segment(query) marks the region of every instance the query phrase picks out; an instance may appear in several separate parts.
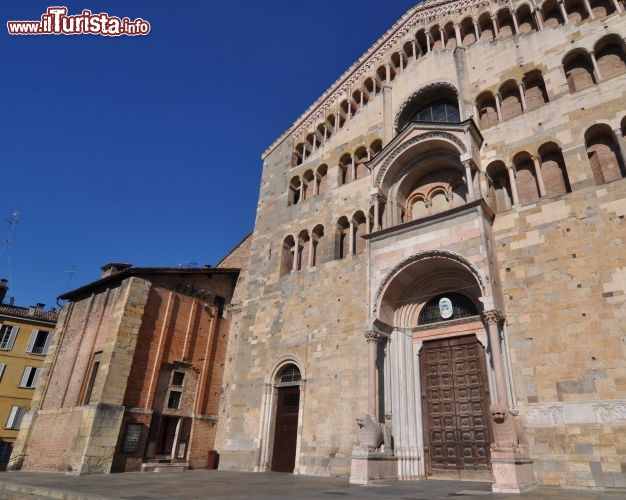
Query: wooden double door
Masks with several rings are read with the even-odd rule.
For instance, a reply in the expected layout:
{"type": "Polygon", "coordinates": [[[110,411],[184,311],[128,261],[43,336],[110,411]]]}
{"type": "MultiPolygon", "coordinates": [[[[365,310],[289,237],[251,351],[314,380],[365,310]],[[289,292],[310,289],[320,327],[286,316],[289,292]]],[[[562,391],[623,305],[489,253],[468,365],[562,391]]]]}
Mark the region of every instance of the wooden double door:
{"type": "Polygon", "coordinates": [[[424,418],[425,460],[427,474],[447,476],[454,471],[491,471],[490,459],[489,392],[484,349],[474,334],[460,337],[424,342],[420,357],[420,369],[423,413],[424,418]]]}

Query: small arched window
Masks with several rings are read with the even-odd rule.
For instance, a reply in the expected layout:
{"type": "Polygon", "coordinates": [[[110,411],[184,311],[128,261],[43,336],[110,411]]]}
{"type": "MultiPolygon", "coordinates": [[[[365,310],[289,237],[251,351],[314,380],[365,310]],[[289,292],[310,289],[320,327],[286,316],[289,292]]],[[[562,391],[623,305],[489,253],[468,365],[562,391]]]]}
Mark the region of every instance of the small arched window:
{"type": "Polygon", "coordinates": [[[452,292],[439,295],[429,300],[424,306],[420,312],[418,320],[419,325],[423,325],[446,321],[471,317],[478,315],[478,310],[470,298],[458,293],[452,292]]]}
{"type": "Polygon", "coordinates": [[[291,384],[299,382],[301,379],[301,373],[297,366],[293,364],[288,364],[282,369],[278,378],[279,384],[291,384]]]}

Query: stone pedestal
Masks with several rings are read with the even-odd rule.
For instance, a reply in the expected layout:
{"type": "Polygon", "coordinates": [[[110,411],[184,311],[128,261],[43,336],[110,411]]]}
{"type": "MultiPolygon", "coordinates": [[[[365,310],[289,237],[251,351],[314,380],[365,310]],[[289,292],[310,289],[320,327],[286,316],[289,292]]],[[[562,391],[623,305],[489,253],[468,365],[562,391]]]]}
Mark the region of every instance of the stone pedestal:
{"type": "Polygon", "coordinates": [[[526,451],[519,451],[509,450],[501,451],[491,450],[491,461],[494,480],[492,487],[493,493],[522,493],[533,489],[537,487],[534,477],[532,461],[526,451]]]}
{"type": "Polygon", "coordinates": [[[366,485],[370,484],[379,483],[388,480],[394,480],[398,478],[398,471],[397,458],[385,452],[354,449],[351,459],[351,465],[350,484],[366,485]]]}

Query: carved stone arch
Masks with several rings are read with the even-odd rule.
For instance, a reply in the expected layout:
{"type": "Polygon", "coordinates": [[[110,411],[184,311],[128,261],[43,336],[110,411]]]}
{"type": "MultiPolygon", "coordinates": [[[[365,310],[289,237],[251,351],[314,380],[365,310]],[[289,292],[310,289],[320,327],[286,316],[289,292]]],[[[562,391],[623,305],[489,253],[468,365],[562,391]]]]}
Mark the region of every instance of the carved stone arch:
{"type": "Polygon", "coordinates": [[[305,365],[297,355],[289,353],[279,357],[270,368],[266,371],[265,380],[265,384],[274,384],[277,376],[286,365],[291,364],[295,365],[300,370],[302,383],[306,381],[305,365]]]}
{"type": "Polygon", "coordinates": [[[440,140],[453,146],[461,156],[467,152],[466,145],[458,138],[449,132],[441,131],[433,131],[415,137],[403,143],[387,156],[378,173],[375,180],[375,186],[381,188],[383,179],[384,179],[391,165],[404,153],[418,144],[433,140],[440,140]]]}
{"type": "Polygon", "coordinates": [[[423,96],[427,96],[439,89],[454,93],[458,100],[458,89],[450,80],[441,80],[431,81],[422,86],[405,98],[399,107],[394,119],[394,129],[398,130],[400,119],[405,111],[418,99],[423,96]]]}
{"type": "Polygon", "coordinates": [[[440,249],[423,251],[413,255],[396,264],[386,275],[381,282],[378,288],[374,299],[371,304],[372,309],[371,313],[371,317],[377,319],[379,314],[382,299],[391,282],[402,272],[414,264],[433,258],[446,259],[461,267],[471,275],[476,281],[481,293],[482,298],[487,295],[486,279],[476,267],[459,253],[453,251],[440,249]]]}

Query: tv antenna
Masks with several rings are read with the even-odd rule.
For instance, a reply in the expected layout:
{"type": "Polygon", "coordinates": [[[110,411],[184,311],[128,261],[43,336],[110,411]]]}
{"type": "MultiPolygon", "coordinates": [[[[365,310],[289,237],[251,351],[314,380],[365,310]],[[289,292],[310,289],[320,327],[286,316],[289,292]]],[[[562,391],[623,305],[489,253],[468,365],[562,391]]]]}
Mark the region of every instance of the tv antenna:
{"type": "Polygon", "coordinates": [[[5,218],[9,225],[9,228],[6,236],[1,237],[0,240],[2,246],[0,249],[0,260],[1,260],[5,252],[9,247],[12,241],[13,233],[16,226],[19,222],[20,213],[16,210],[12,210],[10,218],[5,218]]]}

